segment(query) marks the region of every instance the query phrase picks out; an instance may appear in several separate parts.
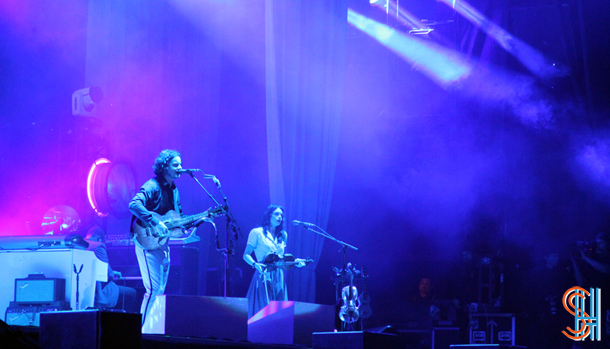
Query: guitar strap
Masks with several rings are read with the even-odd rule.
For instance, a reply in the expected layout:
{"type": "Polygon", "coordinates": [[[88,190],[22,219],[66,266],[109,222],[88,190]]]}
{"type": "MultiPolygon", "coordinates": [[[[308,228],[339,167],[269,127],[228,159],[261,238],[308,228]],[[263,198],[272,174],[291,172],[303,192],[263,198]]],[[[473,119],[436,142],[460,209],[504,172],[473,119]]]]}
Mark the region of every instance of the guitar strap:
{"type": "Polygon", "coordinates": [[[179,193],[175,183],[173,185],[172,192],[174,208],[174,212],[175,211],[179,213],[182,218],[183,214],[181,207],[179,193]]]}
{"type": "Polygon", "coordinates": [[[135,215],[132,215],[132,217],[130,225],[130,236],[132,239],[135,235],[134,230],[134,225],[137,218],[135,215]]]}

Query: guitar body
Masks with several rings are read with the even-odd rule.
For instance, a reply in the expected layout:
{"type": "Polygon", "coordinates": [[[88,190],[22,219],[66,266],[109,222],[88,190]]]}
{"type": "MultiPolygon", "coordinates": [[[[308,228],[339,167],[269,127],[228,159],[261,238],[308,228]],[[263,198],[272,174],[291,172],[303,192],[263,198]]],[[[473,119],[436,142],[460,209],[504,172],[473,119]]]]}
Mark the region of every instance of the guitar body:
{"type": "Polygon", "coordinates": [[[153,212],[150,213],[168,228],[169,234],[164,234],[158,225],[154,227],[143,227],[138,219],[134,225],[134,240],[142,249],[149,250],[155,250],[165,245],[171,237],[184,237],[183,227],[188,224],[195,222],[202,219],[212,218],[224,212],[222,206],[213,210],[209,210],[199,214],[183,217],[177,212],[172,210],[163,215],[153,212]]]}
{"type": "Polygon", "coordinates": [[[178,212],[171,210],[162,216],[157,213],[151,212],[154,217],[165,224],[170,232],[167,236],[164,236],[158,226],[146,228],[140,225],[142,223],[138,220],[134,227],[134,240],[142,249],[149,250],[155,250],[166,244],[171,236],[177,237],[182,235],[182,227],[177,227],[171,228],[171,222],[181,218],[178,212]]]}

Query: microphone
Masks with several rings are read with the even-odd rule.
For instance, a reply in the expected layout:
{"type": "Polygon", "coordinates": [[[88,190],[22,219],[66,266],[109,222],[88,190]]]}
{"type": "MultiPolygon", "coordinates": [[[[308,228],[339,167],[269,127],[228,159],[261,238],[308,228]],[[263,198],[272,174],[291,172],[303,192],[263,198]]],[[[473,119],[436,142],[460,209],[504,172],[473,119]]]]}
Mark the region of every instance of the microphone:
{"type": "Polygon", "coordinates": [[[298,226],[311,227],[315,227],[315,224],[304,222],[299,221],[297,220],[293,220],[293,225],[298,226]]]}
{"type": "MultiPolygon", "coordinates": [[[[179,169],[181,170],[176,170],[177,173],[180,174],[188,173],[192,175],[195,172],[204,172],[200,169],[179,169]]],[[[220,183],[217,178],[213,175],[204,173],[203,176],[206,179],[212,179],[220,188],[220,183]]]]}
{"type": "Polygon", "coordinates": [[[199,172],[203,172],[199,169],[180,169],[178,170],[175,171],[179,174],[188,173],[199,172]]]}
{"type": "Polygon", "coordinates": [[[219,189],[221,188],[221,184],[218,179],[214,176],[212,176],[212,179],[215,184],[216,184],[219,189]]]}

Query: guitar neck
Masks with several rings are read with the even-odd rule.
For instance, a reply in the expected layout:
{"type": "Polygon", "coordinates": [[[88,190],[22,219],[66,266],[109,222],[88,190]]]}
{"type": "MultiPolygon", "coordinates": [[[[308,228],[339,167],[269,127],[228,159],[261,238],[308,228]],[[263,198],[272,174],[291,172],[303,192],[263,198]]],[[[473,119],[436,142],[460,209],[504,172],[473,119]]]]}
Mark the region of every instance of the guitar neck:
{"type": "Polygon", "coordinates": [[[177,219],[171,222],[172,228],[183,226],[191,223],[208,216],[208,211],[205,211],[205,212],[198,214],[184,217],[180,219],[177,219]]]}

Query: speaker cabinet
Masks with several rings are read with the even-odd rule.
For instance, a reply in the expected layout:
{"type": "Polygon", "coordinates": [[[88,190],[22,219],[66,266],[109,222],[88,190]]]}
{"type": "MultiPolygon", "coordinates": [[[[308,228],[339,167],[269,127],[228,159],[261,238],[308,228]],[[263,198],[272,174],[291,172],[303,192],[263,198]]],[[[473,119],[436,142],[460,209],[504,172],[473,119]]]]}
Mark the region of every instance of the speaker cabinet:
{"type": "Polygon", "coordinates": [[[493,344],[453,344],[448,348],[455,349],[527,349],[527,347],[525,347],[518,345],[513,345],[493,344]]]}
{"type": "Polygon", "coordinates": [[[95,349],[100,348],[141,348],[141,314],[95,311],[64,311],[52,313],[40,313],[40,347],[45,348],[90,348],[95,349]]]}
{"type": "Polygon", "coordinates": [[[397,348],[404,348],[400,343],[397,336],[392,334],[366,332],[364,331],[345,331],[343,332],[313,333],[313,349],[358,349],[397,348]]]}
{"type": "Polygon", "coordinates": [[[451,344],[461,344],[460,332],[459,328],[455,327],[440,327],[432,329],[432,349],[449,349],[451,344]]]}

